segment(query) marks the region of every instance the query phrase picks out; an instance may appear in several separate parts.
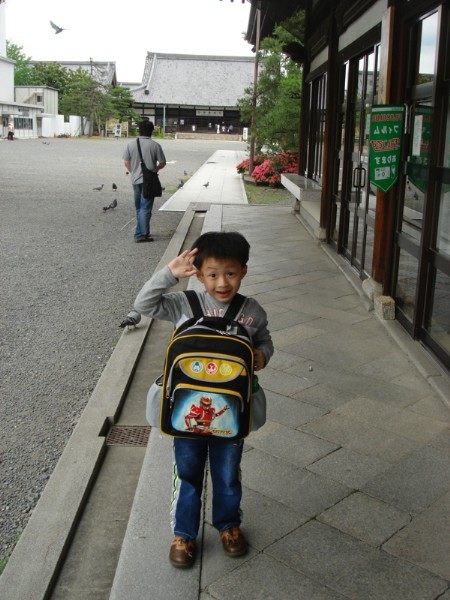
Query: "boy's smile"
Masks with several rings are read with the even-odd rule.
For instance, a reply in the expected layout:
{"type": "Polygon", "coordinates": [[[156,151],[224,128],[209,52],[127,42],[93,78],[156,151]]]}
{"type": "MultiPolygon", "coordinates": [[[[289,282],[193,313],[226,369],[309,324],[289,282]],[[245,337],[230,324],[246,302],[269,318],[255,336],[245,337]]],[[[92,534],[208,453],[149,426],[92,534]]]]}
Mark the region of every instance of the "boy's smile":
{"type": "Polygon", "coordinates": [[[242,266],[238,260],[234,259],[218,259],[211,257],[204,259],[201,267],[197,272],[196,276],[203,284],[207,293],[215,299],[225,303],[230,302],[238,292],[240,288],[242,279],[247,274],[247,266],[242,266]]]}

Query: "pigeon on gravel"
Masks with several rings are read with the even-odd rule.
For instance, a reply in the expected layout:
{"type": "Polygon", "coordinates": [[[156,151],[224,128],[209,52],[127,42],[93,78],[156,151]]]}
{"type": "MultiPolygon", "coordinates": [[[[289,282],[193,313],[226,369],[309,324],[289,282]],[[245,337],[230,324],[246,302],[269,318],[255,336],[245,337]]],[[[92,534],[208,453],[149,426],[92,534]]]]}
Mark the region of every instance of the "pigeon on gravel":
{"type": "Polygon", "coordinates": [[[128,313],[128,314],[125,319],[121,322],[119,326],[120,328],[124,328],[126,327],[130,330],[131,330],[135,329],[137,324],[141,321],[141,314],[134,310],[133,310],[128,313]]]}
{"type": "Polygon", "coordinates": [[[113,191],[117,191],[117,186],[114,182],[112,185],[112,189],[113,191]]]}
{"type": "Polygon", "coordinates": [[[95,191],[101,191],[103,189],[104,185],[104,184],[99,185],[101,186],[97,186],[92,189],[95,191]]]}
{"type": "Polygon", "coordinates": [[[117,199],[114,199],[109,206],[105,206],[103,207],[103,211],[106,212],[107,210],[116,208],[118,203],[117,204],[117,199]]]}

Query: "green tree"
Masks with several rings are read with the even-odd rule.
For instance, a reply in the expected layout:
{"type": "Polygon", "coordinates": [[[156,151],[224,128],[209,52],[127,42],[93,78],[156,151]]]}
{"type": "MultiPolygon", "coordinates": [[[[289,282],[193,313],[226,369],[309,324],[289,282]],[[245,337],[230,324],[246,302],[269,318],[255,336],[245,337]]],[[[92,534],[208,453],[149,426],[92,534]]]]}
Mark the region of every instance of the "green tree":
{"type": "MultiPolygon", "coordinates": [[[[262,42],[258,57],[259,63],[259,75],[257,83],[256,106],[253,132],[256,136],[258,148],[266,145],[273,151],[298,149],[299,139],[299,125],[301,102],[301,93],[302,71],[300,66],[283,53],[283,47],[286,43],[298,40],[281,27],[277,27],[272,37],[265,38],[262,42]]],[[[238,101],[241,112],[241,117],[244,122],[252,122],[253,100],[253,86],[245,90],[245,96],[238,101]]]]}
{"type": "Polygon", "coordinates": [[[139,114],[134,110],[133,105],[134,100],[131,92],[129,89],[122,86],[118,86],[114,88],[110,86],[109,95],[111,98],[112,104],[117,114],[117,117],[120,122],[132,122],[132,120],[137,121],[139,118],[139,114]]]}
{"type": "Polygon", "coordinates": [[[16,63],[14,67],[14,85],[28,85],[32,82],[33,67],[30,63],[32,57],[26,56],[23,52],[23,46],[19,46],[7,40],[6,43],[6,48],[7,58],[15,61],[16,63]]]}
{"type": "Polygon", "coordinates": [[[92,134],[95,124],[98,129],[102,129],[108,119],[113,118],[118,118],[118,112],[114,106],[111,98],[104,86],[95,80],[88,73],[84,72],[78,74],[78,77],[73,77],[71,84],[64,95],[60,103],[60,112],[67,116],[71,114],[87,117],[90,124],[90,130],[82,132],[88,134],[92,134]]]}
{"type": "Polygon", "coordinates": [[[106,86],[94,79],[90,73],[80,67],[75,70],[66,69],[56,62],[42,62],[31,64],[31,58],[25,55],[21,46],[7,42],[7,57],[16,61],[15,70],[15,85],[30,85],[51,87],[57,89],[59,93],[59,113],[66,116],[77,115],[87,118],[90,124],[90,130],[83,133],[92,134],[95,125],[99,130],[103,128],[109,119],[116,118],[122,121],[129,121],[139,116],[132,108],[133,100],[131,93],[127,88],[106,86]]]}
{"type": "Polygon", "coordinates": [[[61,99],[67,91],[70,83],[70,72],[58,63],[40,63],[36,63],[34,66],[32,78],[32,85],[45,86],[57,89],[59,92],[59,98],[61,99]]]}

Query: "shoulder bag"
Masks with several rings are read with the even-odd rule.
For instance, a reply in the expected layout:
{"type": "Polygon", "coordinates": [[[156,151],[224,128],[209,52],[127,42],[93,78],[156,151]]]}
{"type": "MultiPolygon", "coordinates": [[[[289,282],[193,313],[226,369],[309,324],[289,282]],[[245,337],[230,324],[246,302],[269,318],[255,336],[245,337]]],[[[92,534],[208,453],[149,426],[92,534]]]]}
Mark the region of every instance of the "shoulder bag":
{"type": "Polygon", "coordinates": [[[162,187],[159,178],[158,173],[151,170],[147,168],[143,159],[139,138],[138,137],[137,143],[143,177],[143,189],[142,194],[145,199],[151,199],[162,196],[162,187]]]}

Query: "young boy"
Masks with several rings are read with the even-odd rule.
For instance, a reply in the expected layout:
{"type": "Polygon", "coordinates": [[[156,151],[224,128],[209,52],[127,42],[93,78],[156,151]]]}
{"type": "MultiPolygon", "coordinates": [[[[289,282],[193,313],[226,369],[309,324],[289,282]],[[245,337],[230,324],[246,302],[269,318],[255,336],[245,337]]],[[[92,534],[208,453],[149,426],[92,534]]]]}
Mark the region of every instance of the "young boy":
{"type": "MultiPolygon", "coordinates": [[[[240,464],[244,440],[228,440],[210,437],[205,440],[174,438],[174,482],[171,515],[171,519],[175,536],[170,549],[169,560],[174,567],[184,568],[192,566],[195,560],[196,546],[195,542],[200,524],[201,499],[206,461],[208,454],[213,487],[213,501],[212,505],[213,525],[218,531],[225,551],[230,557],[241,556],[247,551],[247,543],[240,529],[241,517],[240,505],[242,493],[240,477],[240,464]]],[[[223,316],[232,300],[239,291],[242,280],[246,274],[250,247],[244,236],[236,232],[211,232],[201,235],[193,246],[171,261],[146,283],[138,295],[134,306],[136,311],[154,318],[171,321],[176,327],[193,316],[186,296],[181,292],[167,292],[179,279],[195,275],[205,289],[198,294],[204,314],[208,316],[223,316]]],[[[237,320],[245,326],[253,342],[255,371],[264,368],[273,353],[273,345],[267,326],[267,315],[257,301],[251,298],[245,298],[237,320]]]]}

